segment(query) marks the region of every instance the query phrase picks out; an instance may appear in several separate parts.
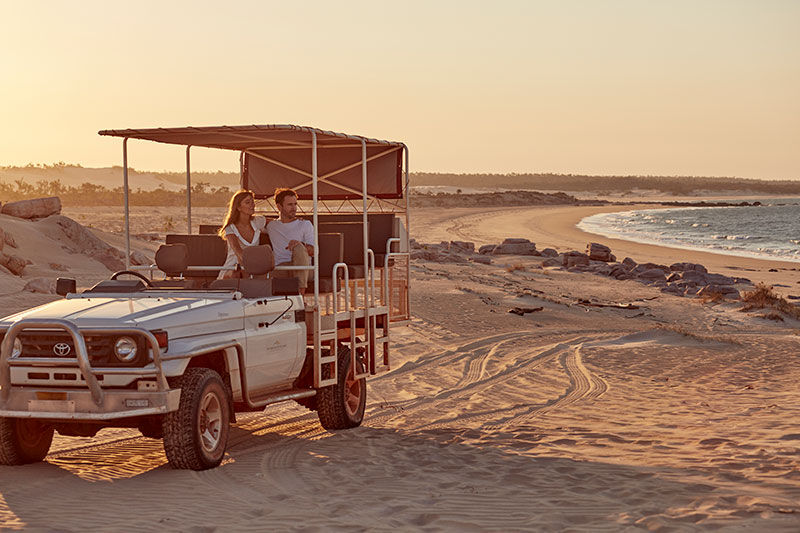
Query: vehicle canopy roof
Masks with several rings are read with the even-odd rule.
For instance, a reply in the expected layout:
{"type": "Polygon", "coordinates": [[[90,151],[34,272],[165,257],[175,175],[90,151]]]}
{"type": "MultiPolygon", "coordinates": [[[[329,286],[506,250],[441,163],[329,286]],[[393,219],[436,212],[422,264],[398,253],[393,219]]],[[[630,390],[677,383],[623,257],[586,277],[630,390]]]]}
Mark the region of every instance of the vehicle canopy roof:
{"type": "Polygon", "coordinates": [[[255,193],[257,198],[269,198],[277,187],[289,187],[295,190],[301,199],[312,199],[313,166],[315,159],[317,164],[318,198],[325,200],[349,200],[362,198],[363,165],[366,161],[367,196],[379,199],[404,199],[403,172],[403,154],[408,152],[403,143],[375,139],[295,125],[243,125],[236,126],[187,127],[111,130],[98,131],[99,135],[146,140],[177,145],[194,146],[240,151],[242,155],[241,164],[241,186],[255,193]]]}

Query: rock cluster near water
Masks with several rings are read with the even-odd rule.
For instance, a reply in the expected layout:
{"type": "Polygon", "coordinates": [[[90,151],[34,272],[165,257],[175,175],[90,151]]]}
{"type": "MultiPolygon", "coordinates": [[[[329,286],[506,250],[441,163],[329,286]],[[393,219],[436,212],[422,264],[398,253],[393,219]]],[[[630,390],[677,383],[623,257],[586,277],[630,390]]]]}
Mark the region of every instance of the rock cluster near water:
{"type": "Polygon", "coordinates": [[[598,243],[588,243],[585,252],[575,251],[559,252],[551,248],[538,251],[535,244],[524,238],[509,238],[498,244],[487,244],[476,248],[474,243],[461,241],[445,241],[438,244],[421,244],[412,238],[410,258],[435,262],[470,262],[492,264],[494,257],[504,255],[535,256],[544,258],[541,266],[561,268],[573,272],[583,272],[606,276],[621,280],[634,280],[647,285],[660,288],[662,292],[682,296],[720,295],[726,298],[738,299],[741,295],[736,285],[752,285],[750,279],[711,273],[701,264],[682,262],[665,265],[650,263],[639,263],[628,257],[619,262],[609,247],[598,243]]]}
{"type": "Polygon", "coordinates": [[[498,244],[483,245],[476,250],[474,242],[456,241],[444,241],[438,244],[426,244],[418,243],[415,239],[411,239],[411,258],[437,262],[465,262],[470,261],[485,264],[493,263],[492,256],[510,255],[539,256],[543,254],[536,250],[536,245],[526,238],[509,238],[498,244]]]}
{"type": "Polygon", "coordinates": [[[660,288],[663,292],[681,296],[721,295],[726,298],[739,299],[740,293],[735,285],[753,285],[748,278],[732,277],[711,273],[701,264],[685,262],[678,262],[668,265],[649,263],[639,263],[627,257],[618,263],[608,247],[595,243],[588,243],[586,253],[571,251],[560,254],[554,258],[545,260],[541,265],[548,266],[562,267],[571,271],[592,273],[612,277],[619,280],[635,280],[644,284],[660,288]]]}

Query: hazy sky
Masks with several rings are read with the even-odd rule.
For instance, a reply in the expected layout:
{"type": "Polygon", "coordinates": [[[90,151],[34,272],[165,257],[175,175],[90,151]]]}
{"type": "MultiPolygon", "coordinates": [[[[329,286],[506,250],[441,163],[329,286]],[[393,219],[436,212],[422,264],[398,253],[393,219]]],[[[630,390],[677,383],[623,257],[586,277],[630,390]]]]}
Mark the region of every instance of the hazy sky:
{"type": "MultiPolygon", "coordinates": [[[[121,164],[121,140],[97,136],[97,130],[141,127],[292,123],[405,142],[410,148],[412,171],[704,175],[800,180],[800,0],[702,0],[402,1],[277,2],[263,1],[64,1],[0,0],[0,166],[63,161],[92,167],[121,164]]],[[[184,149],[131,140],[129,162],[135,169],[182,170],[184,149]]],[[[237,154],[197,149],[192,168],[237,170],[237,154]]]]}

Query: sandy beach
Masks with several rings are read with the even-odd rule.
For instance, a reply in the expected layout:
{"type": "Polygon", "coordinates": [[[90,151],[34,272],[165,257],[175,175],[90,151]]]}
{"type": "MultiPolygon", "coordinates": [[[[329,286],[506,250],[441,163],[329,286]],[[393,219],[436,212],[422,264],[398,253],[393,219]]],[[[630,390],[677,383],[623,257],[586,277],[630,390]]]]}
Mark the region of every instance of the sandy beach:
{"type": "MultiPolygon", "coordinates": [[[[323,430],[314,414],[291,402],[269,407],[262,413],[240,414],[222,466],[204,473],[170,470],[160,441],[143,438],[135,429],[105,429],[92,439],[57,436],[44,463],[3,469],[0,473],[0,525],[7,530],[52,531],[519,531],[800,531],[800,396],[797,391],[800,322],[768,320],[732,301],[716,303],[669,295],[641,283],[541,266],[543,257],[495,256],[492,264],[412,260],[412,323],[392,331],[392,370],[370,379],[366,417],[361,427],[336,433],[323,430]],[[519,317],[507,311],[519,306],[543,309],[519,317]]],[[[574,227],[581,217],[631,206],[550,206],[495,209],[413,209],[411,236],[423,243],[457,240],[486,244],[512,237],[528,238],[541,248],[584,251],[588,242],[606,243],[617,257],[657,263],[696,262],[715,272],[772,284],[781,295],[800,294],[800,264],[771,262],[640,244],[588,234],[574,227]]],[[[32,261],[20,278],[0,271],[0,306],[3,316],[58,297],[22,291],[27,278],[65,275],[60,264],[84,286],[109,276],[110,270],[66,242],[47,221],[29,222],[0,215],[0,225],[17,239],[15,253],[32,261]]],[[[123,238],[94,224],[93,233],[115,247],[124,247],[123,238]]],[[[133,247],[150,256],[158,243],[134,238],[133,247]]]]}

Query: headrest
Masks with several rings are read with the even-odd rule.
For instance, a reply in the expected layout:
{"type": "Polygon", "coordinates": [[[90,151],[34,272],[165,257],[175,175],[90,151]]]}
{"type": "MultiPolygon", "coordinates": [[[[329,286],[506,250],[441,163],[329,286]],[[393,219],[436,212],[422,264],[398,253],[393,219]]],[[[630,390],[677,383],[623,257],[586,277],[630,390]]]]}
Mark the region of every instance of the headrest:
{"type": "Polygon", "coordinates": [[[188,253],[188,247],[184,244],[165,244],[160,246],[155,255],[155,261],[158,268],[163,271],[166,275],[171,277],[180,276],[187,268],[189,264],[188,253]]]}
{"type": "Polygon", "coordinates": [[[258,246],[252,246],[244,247],[242,251],[242,266],[247,273],[253,275],[264,275],[273,270],[275,265],[273,251],[270,245],[262,245],[258,246]]]}

